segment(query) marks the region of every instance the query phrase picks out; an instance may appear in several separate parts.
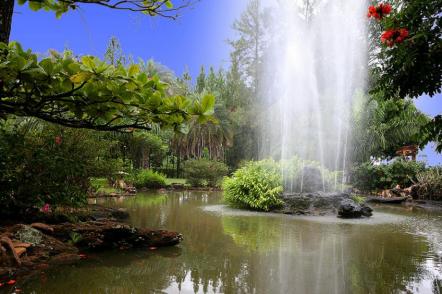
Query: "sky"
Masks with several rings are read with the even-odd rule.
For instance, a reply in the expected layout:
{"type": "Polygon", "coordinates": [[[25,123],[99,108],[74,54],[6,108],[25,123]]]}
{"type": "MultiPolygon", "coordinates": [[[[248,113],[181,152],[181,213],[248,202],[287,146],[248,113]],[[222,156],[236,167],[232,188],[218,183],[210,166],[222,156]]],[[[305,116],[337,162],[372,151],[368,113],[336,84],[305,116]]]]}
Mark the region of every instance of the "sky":
{"type": "MultiPolygon", "coordinates": [[[[33,52],[44,53],[51,49],[59,51],[69,48],[77,55],[89,54],[103,57],[110,39],[113,35],[119,39],[125,54],[146,60],[151,58],[173,70],[177,75],[181,75],[187,69],[193,77],[197,75],[202,65],[206,67],[213,66],[217,68],[229,66],[229,57],[230,47],[226,40],[234,38],[235,34],[231,24],[238,18],[246,6],[248,0],[202,0],[190,8],[183,10],[177,20],[173,20],[159,17],[150,17],[132,12],[118,11],[92,5],[83,5],[81,9],[69,12],[57,20],[54,13],[42,11],[34,12],[24,6],[16,6],[12,25],[11,40],[17,40],[26,48],[32,48],[33,52]]],[[[431,98],[426,96],[416,99],[416,106],[425,113],[432,116],[442,113],[442,94],[431,98]]],[[[424,160],[431,165],[442,164],[442,155],[435,153],[430,143],[420,154],[419,159],[424,160]]]]}

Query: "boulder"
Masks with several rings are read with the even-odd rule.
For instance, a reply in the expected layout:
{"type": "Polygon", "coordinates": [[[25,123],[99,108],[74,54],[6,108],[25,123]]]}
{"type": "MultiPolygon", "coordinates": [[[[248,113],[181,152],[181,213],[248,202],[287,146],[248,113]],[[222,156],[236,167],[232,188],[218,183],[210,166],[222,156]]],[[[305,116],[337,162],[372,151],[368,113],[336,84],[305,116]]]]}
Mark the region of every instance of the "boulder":
{"type": "Polygon", "coordinates": [[[321,171],[319,168],[311,166],[305,166],[295,179],[285,179],[285,184],[284,191],[294,192],[313,193],[318,191],[322,191],[326,188],[327,184],[324,179],[321,171]]]}
{"type": "Polygon", "coordinates": [[[316,192],[314,193],[296,193],[284,194],[282,197],[284,204],[282,209],[274,211],[289,214],[316,215],[332,214],[336,214],[337,211],[342,200],[346,199],[350,199],[350,194],[346,193],[332,193],[316,192]]]}
{"type": "Polygon", "coordinates": [[[345,218],[359,218],[364,217],[362,216],[368,217],[372,216],[372,208],[364,204],[361,205],[356,203],[356,202],[351,199],[344,199],[340,204],[338,211],[338,217],[345,218]]]}

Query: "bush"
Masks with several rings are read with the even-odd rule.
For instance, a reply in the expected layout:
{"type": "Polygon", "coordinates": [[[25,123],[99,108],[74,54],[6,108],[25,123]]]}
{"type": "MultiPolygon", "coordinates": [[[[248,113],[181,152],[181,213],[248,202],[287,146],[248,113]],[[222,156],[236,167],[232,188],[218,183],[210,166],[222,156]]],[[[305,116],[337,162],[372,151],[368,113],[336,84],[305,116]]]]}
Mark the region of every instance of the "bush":
{"type": "Polygon", "coordinates": [[[166,177],[162,174],[155,171],[146,169],[147,170],[139,170],[135,172],[129,180],[129,181],[133,182],[134,186],[137,188],[146,188],[155,189],[162,188],[166,186],[166,177]]]}
{"type": "Polygon", "coordinates": [[[417,198],[431,200],[437,200],[442,201],[442,167],[436,167],[434,168],[430,168],[425,171],[421,172],[417,174],[417,188],[416,193],[417,198]]]}
{"type": "Polygon", "coordinates": [[[112,144],[108,141],[104,142],[100,140],[98,132],[88,130],[70,129],[38,121],[34,119],[10,120],[0,126],[0,200],[2,204],[1,211],[12,211],[19,208],[40,207],[47,203],[53,206],[79,206],[86,203],[87,193],[90,187],[90,177],[108,176],[119,168],[117,162],[106,157],[112,144]]]}
{"type": "Polygon", "coordinates": [[[280,164],[279,164],[272,160],[262,160],[264,161],[251,162],[247,163],[241,168],[234,172],[233,177],[226,177],[223,182],[224,196],[225,201],[231,205],[251,209],[268,211],[273,208],[280,207],[283,203],[280,197],[283,190],[280,164]]]}
{"type": "Polygon", "coordinates": [[[352,182],[353,186],[363,191],[367,191],[368,192],[378,190],[389,189],[399,185],[402,187],[407,187],[412,185],[417,180],[416,175],[426,169],[423,163],[412,161],[407,161],[400,159],[398,159],[388,164],[374,165],[370,162],[366,162],[354,167],[351,173],[352,182]]]}
{"type": "Polygon", "coordinates": [[[186,179],[190,185],[195,187],[206,186],[215,187],[219,185],[222,179],[228,172],[228,167],[224,163],[207,159],[198,159],[186,161],[184,167],[184,171],[186,179]]]}

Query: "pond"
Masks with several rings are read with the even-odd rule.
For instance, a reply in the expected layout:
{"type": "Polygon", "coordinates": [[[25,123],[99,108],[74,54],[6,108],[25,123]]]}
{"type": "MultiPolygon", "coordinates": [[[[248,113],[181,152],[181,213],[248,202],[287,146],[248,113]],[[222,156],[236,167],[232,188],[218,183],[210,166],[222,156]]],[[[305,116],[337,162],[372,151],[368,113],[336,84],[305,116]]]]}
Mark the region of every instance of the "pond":
{"type": "Polygon", "coordinates": [[[138,227],[160,228],[182,232],[185,239],[179,246],[154,250],[116,251],[90,255],[89,259],[75,266],[57,267],[33,278],[20,285],[23,293],[442,293],[442,213],[422,212],[393,207],[375,207],[375,214],[372,220],[343,221],[333,217],[313,218],[250,212],[232,209],[223,206],[221,192],[168,192],[139,194],[135,197],[100,200],[106,205],[127,208],[131,216],[129,222],[138,227]]]}

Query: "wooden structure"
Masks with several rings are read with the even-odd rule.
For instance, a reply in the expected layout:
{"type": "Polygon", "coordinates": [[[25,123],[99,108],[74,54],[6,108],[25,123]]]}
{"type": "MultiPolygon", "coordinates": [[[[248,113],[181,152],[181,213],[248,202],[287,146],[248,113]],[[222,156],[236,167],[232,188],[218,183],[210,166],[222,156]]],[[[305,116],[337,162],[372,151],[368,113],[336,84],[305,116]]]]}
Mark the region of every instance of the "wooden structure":
{"type": "Polygon", "coordinates": [[[417,154],[419,149],[417,145],[410,145],[402,147],[400,149],[396,151],[396,154],[399,156],[403,157],[405,159],[409,159],[407,158],[411,157],[411,160],[416,161],[417,154]]]}

